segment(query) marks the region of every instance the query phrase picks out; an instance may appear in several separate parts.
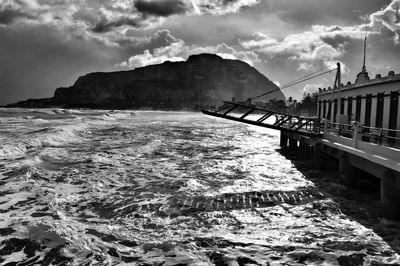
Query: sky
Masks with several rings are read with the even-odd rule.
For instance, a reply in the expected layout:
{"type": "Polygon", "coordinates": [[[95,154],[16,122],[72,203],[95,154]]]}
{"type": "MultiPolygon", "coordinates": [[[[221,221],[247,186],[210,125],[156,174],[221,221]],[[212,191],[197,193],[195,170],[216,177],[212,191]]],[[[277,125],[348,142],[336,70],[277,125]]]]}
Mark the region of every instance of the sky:
{"type": "MultiPolygon", "coordinates": [[[[243,60],[280,86],[321,69],[334,67],[338,61],[342,64],[342,82],[355,81],[356,75],[362,69],[363,43],[366,30],[368,31],[366,65],[371,79],[378,73],[385,77],[390,70],[400,73],[400,0],[194,0],[0,0],[0,105],[30,98],[52,97],[56,88],[71,86],[78,77],[91,72],[127,70],[167,61],[183,61],[191,54],[215,53],[224,58],[243,60]]],[[[306,93],[315,91],[320,87],[333,86],[334,72],[283,90],[285,96],[300,99],[306,93]]]]}

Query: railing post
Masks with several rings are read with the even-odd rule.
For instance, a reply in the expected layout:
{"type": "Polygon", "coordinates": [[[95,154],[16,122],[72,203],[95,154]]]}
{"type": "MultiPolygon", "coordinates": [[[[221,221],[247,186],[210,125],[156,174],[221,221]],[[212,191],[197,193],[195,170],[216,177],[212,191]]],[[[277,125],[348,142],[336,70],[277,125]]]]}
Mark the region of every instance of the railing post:
{"type": "Polygon", "coordinates": [[[353,147],[356,148],[357,148],[358,144],[359,132],[359,122],[357,121],[352,121],[351,123],[353,127],[353,139],[352,137],[353,143],[353,147]]]}
{"type": "Polygon", "coordinates": [[[328,132],[328,120],[327,119],[323,119],[324,127],[324,132],[322,133],[327,134],[328,132]]]}

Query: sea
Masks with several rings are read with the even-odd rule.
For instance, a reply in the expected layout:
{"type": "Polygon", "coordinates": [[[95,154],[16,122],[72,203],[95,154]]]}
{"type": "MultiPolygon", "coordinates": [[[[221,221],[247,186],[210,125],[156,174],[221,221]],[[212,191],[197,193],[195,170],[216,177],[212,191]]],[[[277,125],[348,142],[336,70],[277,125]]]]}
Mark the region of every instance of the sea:
{"type": "Polygon", "coordinates": [[[240,265],[400,265],[400,222],[383,218],[379,214],[379,183],[366,177],[357,189],[343,185],[343,177],[337,173],[334,160],[328,170],[316,170],[311,155],[282,150],[279,146],[279,132],[272,130],[211,117],[197,112],[189,112],[41,109],[13,109],[1,108],[0,113],[0,265],[240,265]]]}

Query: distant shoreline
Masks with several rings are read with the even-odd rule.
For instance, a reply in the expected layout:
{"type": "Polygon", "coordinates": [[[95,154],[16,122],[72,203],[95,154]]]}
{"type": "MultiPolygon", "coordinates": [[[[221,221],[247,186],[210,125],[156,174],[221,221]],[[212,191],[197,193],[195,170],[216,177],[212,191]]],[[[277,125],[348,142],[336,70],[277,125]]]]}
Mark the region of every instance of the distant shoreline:
{"type": "MultiPolygon", "coordinates": [[[[40,106],[42,107],[34,106],[20,106],[16,105],[10,106],[6,105],[4,106],[0,106],[0,108],[9,109],[18,109],[16,108],[25,109],[62,109],[75,110],[79,109],[86,110],[107,110],[111,111],[115,110],[122,111],[126,110],[129,111],[171,111],[175,112],[178,111],[197,112],[201,112],[201,109],[189,108],[149,108],[145,107],[139,108],[131,107],[133,108],[114,108],[100,107],[72,106],[40,106]]],[[[206,109],[208,108],[204,108],[202,109],[206,109]]]]}

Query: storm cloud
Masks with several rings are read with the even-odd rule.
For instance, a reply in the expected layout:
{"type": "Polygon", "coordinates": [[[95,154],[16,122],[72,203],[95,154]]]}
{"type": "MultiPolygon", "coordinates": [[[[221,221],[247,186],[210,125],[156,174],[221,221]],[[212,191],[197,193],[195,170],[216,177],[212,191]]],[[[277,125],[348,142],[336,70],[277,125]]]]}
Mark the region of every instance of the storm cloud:
{"type": "MultiPolygon", "coordinates": [[[[90,0],[0,0],[0,104],[36,97],[50,97],[57,87],[71,85],[78,76],[93,71],[109,71],[132,68],[169,61],[185,60],[189,55],[197,53],[215,53],[225,58],[238,59],[248,62],[272,80],[284,84],[296,77],[341,61],[345,66],[344,79],[352,80],[361,67],[363,40],[366,28],[363,21],[368,18],[367,64],[368,71],[384,73],[389,70],[400,71],[397,59],[400,53],[399,14],[400,0],[356,0],[352,1],[310,0],[295,1],[291,0],[130,0],[110,0],[106,1],[90,0]]],[[[296,98],[318,86],[329,85],[330,78],[292,88],[285,93],[296,98]]]]}
{"type": "Polygon", "coordinates": [[[137,11],[145,15],[150,15],[154,16],[167,17],[176,14],[183,14],[185,13],[190,9],[186,6],[185,1],[179,0],[168,0],[170,1],[162,0],[136,0],[134,4],[137,11]]]}

